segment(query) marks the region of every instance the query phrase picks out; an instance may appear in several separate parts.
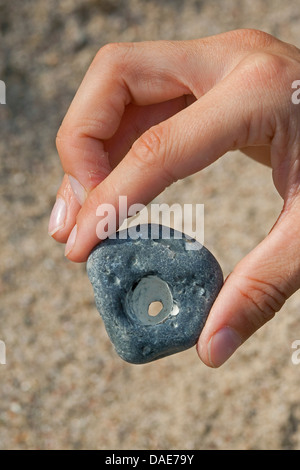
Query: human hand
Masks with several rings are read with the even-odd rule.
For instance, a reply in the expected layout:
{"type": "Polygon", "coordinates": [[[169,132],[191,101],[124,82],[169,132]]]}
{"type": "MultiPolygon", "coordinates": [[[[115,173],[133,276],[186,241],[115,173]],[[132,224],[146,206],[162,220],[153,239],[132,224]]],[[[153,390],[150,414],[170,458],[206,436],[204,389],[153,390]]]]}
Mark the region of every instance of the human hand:
{"type": "Polygon", "coordinates": [[[237,265],[226,281],[212,308],[197,345],[198,354],[205,364],[216,367],[224,363],[236,349],[282,307],[286,299],[300,287],[300,190],[300,107],[292,103],[292,82],[300,78],[300,51],[295,47],[257,30],[238,30],[199,40],[171,42],[167,41],[107,45],[99,51],[91,65],[73,101],[57,135],[57,147],[65,174],[49,226],[49,232],[57,241],[66,243],[66,256],[73,261],[81,262],[86,260],[91,250],[99,241],[96,232],[97,221],[96,210],[100,203],[111,203],[118,209],[118,195],[127,195],[128,207],[134,203],[147,204],[169,185],[208,166],[229,150],[240,149],[249,155],[272,166],[274,183],[284,202],[282,212],[268,236],[237,265]]]}

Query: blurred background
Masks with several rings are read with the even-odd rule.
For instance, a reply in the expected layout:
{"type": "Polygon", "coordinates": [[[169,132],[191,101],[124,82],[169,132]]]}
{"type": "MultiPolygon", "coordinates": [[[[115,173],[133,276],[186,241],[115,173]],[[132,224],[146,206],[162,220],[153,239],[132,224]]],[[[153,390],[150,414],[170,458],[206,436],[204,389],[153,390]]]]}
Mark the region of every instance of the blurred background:
{"type": "MultiPolygon", "coordinates": [[[[47,234],[48,220],[63,173],[55,147],[55,137],[61,121],[89,65],[99,48],[109,42],[196,38],[245,27],[261,29],[300,47],[300,13],[298,0],[221,0],[105,0],[0,0],[0,79],[5,81],[7,89],[6,104],[0,106],[0,338],[6,345],[6,365],[0,365],[0,449],[295,449],[300,447],[300,413],[299,390],[300,366],[292,363],[292,342],[300,337],[300,294],[296,293],[273,320],[258,332],[219,370],[211,370],[200,362],[194,349],[142,366],[126,364],[115,354],[94,304],[93,292],[83,264],[73,264],[64,258],[64,246],[55,243],[47,234]]],[[[281,209],[281,200],[273,188],[270,170],[251,161],[237,152],[226,155],[211,167],[168,188],[157,200],[169,203],[205,203],[205,244],[218,259],[226,277],[240,259],[262,240],[274,223],[281,209]]]]}

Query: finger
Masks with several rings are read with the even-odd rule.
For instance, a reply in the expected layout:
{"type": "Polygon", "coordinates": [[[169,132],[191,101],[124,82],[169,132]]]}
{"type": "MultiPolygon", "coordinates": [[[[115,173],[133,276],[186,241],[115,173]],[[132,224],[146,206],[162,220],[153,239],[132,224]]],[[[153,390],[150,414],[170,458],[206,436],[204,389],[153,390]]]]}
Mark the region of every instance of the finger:
{"type": "Polygon", "coordinates": [[[76,198],[70,184],[68,176],[64,175],[62,183],[57,193],[56,201],[52,210],[49,222],[48,233],[57,241],[62,243],[66,242],[70,232],[74,226],[76,221],[76,217],[81,207],[76,198]]]}
{"type": "Polygon", "coordinates": [[[140,106],[133,104],[128,105],[125,110],[119,127],[112,138],[104,142],[104,147],[108,154],[111,167],[115,168],[117,165],[129,151],[133,143],[147,130],[151,127],[167,119],[182,110],[197,99],[191,95],[186,95],[171,100],[153,105],[140,106]]]}
{"type": "MultiPolygon", "coordinates": [[[[121,124],[113,138],[106,141],[103,146],[106,153],[108,153],[111,167],[114,168],[129,150],[135,140],[148,128],[176,113],[195,100],[193,96],[189,95],[155,105],[141,106],[133,105],[128,105],[124,113],[121,124]]],[[[57,194],[57,199],[52,212],[49,223],[48,232],[57,241],[65,243],[69,235],[75,224],[76,217],[83,202],[86,196],[86,192],[79,182],[78,182],[70,175],[65,175],[63,182],[57,194]]]]}
{"type": "MultiPolygon", "coordinates": [[[[109,157],[102,142],[111,138],[116,133],[127,105],[131,103],[141,106],[164,102],[188,94],[199,97],[214,85],[231,65],[226,41],[221,38],[208,38],[202,41],[175,42],[163,41],[126,44],[109,44],[99,51],[80,86],[57,135],[57,147],[65,173],[73,176],[82,186],[87,193],[106,177],[111,170],[109,157]],[[228,60],[223,60],[225,50],[228,60]],[[214,60],[210,60],[213,54],[214,60]]],[[[238,47],[233,45],[232,50],[238,47]]]]}
{"type": "Polygon", "coordinates": [[[265,323],[273,318],[276,312],[280,310],[287,298],[291,296],[300,286],[300,250],[299,231],[300,227],[299,218],[300,201],[299,197],[287,206],[276,224],[264,241],[259,244],[256,248],[241,261],[227,279],[211,310],[205,326],[200,336],[198,344],[198,354],[204,363],[212,367],[220,367],[235,351],[248,338],[265,323]]]}
{"type": "Polygon", "coordinates": [[[167,79],[164,70],[160,70],[162,55],[160,61],[157,55],[159,49],[157,45],[153,46],[154,51],[146,46],[141,58],[142,51],[136,52],[136,49],[141,49],[136,45],[121,46],[108,45],[99,52],[79,88],[57,135],[57,147],[65,173],[72,175],[83,187],[85,191],[89,191],[105,178],[111,170],[108,154],[104,147],[103,142],[111,138],[117,130],[126,107],[132,102],[138,105],[146,105],[168,100],[183,94],[188,90],[173,78],[166,90],[165,83],[167,79]],[[149,75],[145,81],[138,81],[134,77],[140,68],[145,68],[149,75]],[[148,87],[150,83],[158,73],[162,75],[156,80],[161,82],[161,86],[148,87]],[[158,59],[158,64],[154,59],[158,59]]]}
{"type": "MultiPolygon", "coordinates": [[[[77,232],[66,248],[68,257],[74,261],[84,261],[95,244],[99,242],[96,227],[99,220],[96,216],[98,205],[105,202],[114,206],[118,218],[118,195],[127,195],[128,207],[135,203],[147,204],[170,184],[179,179],[196,172],[210,164],[230,149],[270,143],[270,126],[268,120],[261,122],[261,101],[253,100],[253,93],[257,93],[255,79],[244,91],[244,76],[240,68],[234,71],[201,98],[187,108],[143,134],[134,144],[126,156],[104,181],[92,191],[77,217],[77,232]],[[257,127],[258,117],[260,123],[257,127]]],[[[264,104],[267,116],[268,107],[273,105],[267,100],[272,100],[273,92],[268,83],[264,104]]],[[[250,68],[247,62],[246,69],[250,68]]]]}
{"type": "Polygon", "coordinates": [[[106,45],[98,52],[78,90],[57,135],[57,147],[65,173],[71,175],[81,186],[81,205],[89,191],[101,182],[111,171],[109,156],[102,143],[112,137],[118,128],[126,106],[130,103],[142,106],[167,101],[186,94],[191,94],[198,98],[204,94],[234,68],[245,55],[254,51],[272,49],[275,42],[277,48],[282,47],[280,41],[265,33],[253,30],[237,30],[200,40],[184,41],[167,41],[115,44],[106,45]]]}

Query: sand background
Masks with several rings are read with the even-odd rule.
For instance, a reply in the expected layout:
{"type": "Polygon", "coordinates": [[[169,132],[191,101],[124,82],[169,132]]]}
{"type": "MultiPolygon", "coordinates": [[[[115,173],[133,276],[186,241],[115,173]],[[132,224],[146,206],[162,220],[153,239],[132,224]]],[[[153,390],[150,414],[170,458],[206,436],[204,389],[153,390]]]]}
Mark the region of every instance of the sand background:
{"type": "MultiPolygon", "coordinates": [[[[6,345],[6,365],[0,365],[0,449],[298,449],[300,445],[300,367],[291,363],[292,342],[300,337],[300,292],[294,295],[275,318],[258,332],[219,370],[211,370],[200,362],[194,348],[180,354],[143,366],[130,365],[122,361],[113,350],[95,306],[92,289],[87,277],[84,264],[74,264],[63,258],[64,247],[54,242],[47,234],[48,218],[63,174],[55,147],[55,134],[72,98],[97,50],[107,42],[195,38],[244,27],[259,28],[300,47],[300,14],[298,1],[262,0],[223,1],[93,0],[0,0],[0,78],[7,84],[7,104],[0,107],[0,338],[6,345]]],[[[225,156],[209,168],[172,186],[159,197],[160,202],[205,203],[205,243],[218,259],[226,276],[238,261],[268,234],[281,208],[281,201],[273,187],[270,170],[235,152],[225,156]]]]}

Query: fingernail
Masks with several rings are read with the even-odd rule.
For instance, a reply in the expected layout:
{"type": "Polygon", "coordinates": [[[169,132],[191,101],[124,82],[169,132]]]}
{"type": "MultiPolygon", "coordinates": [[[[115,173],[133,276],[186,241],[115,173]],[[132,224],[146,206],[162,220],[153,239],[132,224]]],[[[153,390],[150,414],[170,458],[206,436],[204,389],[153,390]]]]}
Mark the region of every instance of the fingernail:
{"type": "Polygon", "coordinates": [[[69,256],[68,255],[72,249],[75,243],[77,234],[77,223],[73,228],[69,235],[65,248],[65,256],[69,256]]]}
{"type": "Polygon", "coordinates": [[[72,176],[70,175],[68,175],[71,187],[76,198],[80,205],[82,206],[86,198],[86,192],[84,188],[79,181],[72,176]]]}
{"type": "Polygon", "coordinates": [[[58,197],[53,207],[50,217],[48,228],[48,232],[50,236],[52,236],[58,231],[64,227],[65,223],[66,213],[67,211],[66,204],[63,198],[59,197],[58,197]]]}
{"type": "Polygon", "coordinates": [[[213,367],[218,367],[222,365],[235,351],[242,343],[240,336],[230,327],[224,327],[215,333],[210,340],[208,344],[208,353],[210,362],[213,367]]]}

